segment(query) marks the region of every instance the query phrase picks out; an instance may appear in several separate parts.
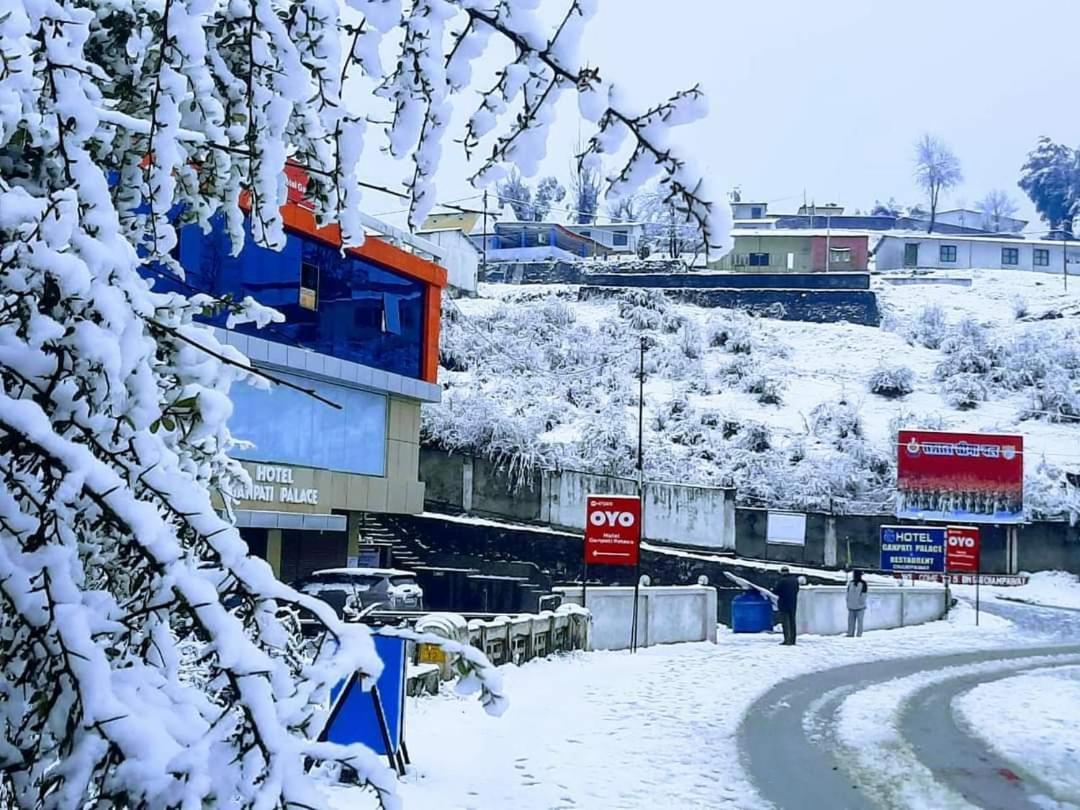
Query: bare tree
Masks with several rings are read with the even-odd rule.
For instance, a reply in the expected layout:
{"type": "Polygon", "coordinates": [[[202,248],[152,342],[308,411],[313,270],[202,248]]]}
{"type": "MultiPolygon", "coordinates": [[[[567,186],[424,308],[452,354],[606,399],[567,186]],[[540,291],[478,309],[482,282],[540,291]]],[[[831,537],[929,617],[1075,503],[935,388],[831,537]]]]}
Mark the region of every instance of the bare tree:
{"type": "Polygon", "coordinates": [[[640,194],[631,194],[608,202],[606,207],[608,216],[612,222],[637,222],[643,217],[643,202],[640,194]]]}
{"type": "Polygon", "coordinates": [[[997,232],[1008,231],[1008,227],[1003,226],[1003,222],[1014,217],[1019,209],[1018,204],[1004,190],[995,189],[990,191],[980,200],[976,203],[976,207],[982,216],[984,228],[997,232]]]}
{"type": "Polygon", "coordinates": [[[597,217],[601,187],[601,181],[600,174],[595,168],[575,162],[572,167],[572,173],[569,181],[571,204],[573,209],[572,216],[573,221],[578,224],[589,224],[595,222],[597,217]]]}
{"type": "Polygon", "coordinates": [[[915,144],[915,178],[919,185],[927,194],[930,206],[930,217],[928,232],[932,232],[934,225],[941,192],[959,184],[962,179],[962,174],[958,158],[940,138],[925,133],[915,144]]]}

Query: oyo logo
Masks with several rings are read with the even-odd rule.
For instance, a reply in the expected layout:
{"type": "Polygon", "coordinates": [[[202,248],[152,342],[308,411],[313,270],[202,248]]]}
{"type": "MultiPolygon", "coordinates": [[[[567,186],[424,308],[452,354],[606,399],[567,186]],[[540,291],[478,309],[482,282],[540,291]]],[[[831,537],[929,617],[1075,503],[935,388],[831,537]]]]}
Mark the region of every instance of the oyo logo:
{"type": "Polygon", "coordinates": [[[965,548],[974,548],[976,544],[975,538],[968,536],[954,536],[956,535],[948,537],[948,545],[952,547],[965,548]]]}
{"type": "Polygon", "coordinates": [[[611,527],[620,526],[625,528],[629,528],[633,526],[635,522],[635,516],[632,512],[598,510],[590,513],[589,520],[592,525],[599,527],[611,527]]]}

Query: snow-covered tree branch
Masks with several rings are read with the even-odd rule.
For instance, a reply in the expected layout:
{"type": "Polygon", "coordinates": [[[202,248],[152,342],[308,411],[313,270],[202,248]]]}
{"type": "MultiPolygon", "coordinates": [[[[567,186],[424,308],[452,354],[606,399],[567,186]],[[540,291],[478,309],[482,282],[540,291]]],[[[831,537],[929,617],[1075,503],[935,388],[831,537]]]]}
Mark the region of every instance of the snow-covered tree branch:
{"type": "MultiPolygon", "coordinates": [[[[393,781],[369,750],[315,743],[330,688],[352,671],[375,675],[381,667],[365,629],[342,624],[326,606],[278,583],[267,564],[254,558],[225,516],[243,472],[229,457],[230,385],[272,382],[195,320],[209,309],[227,307],[232,321],[268,322],[277,316],[255,303],[155,293],[143,274],[181,272],[172,255],[179,226],[223,217],[239,250],[248,220],[253,239],[272,248],[284,245],[285,161],[306,166],[319,221],[339,224],[346,244],[362,242],[360,167],[383,145],[369,132],[388,106],[387,152],[413,161],[412,179],[404,185],[414,223],[436,202],[435,171],[449,134],[451,97],[471,88],[471,66],[491,39],[507,40],[516,51],[461,137],[470,152],[491,140],[490,154],[477,166],[476,180],[493,180],[504,162],[534,168],[558,94],[575,89],[597,130],[589,147],[593,157],[616,155],[618,134],[634,139],[631,161],[615,171],[611,183],[626,190],[657,171],[671,196],[715,243],[726,239],[726,206],[713,206],[696,179],[664,141],[664,129],[692,118],[702,98],[696,89],[641,114],[627,109],[596,70],[578,65],[579,32],[594,3],[573,1],[557,30],[545,31],[530,0],[352,0],[345,20],[336,0],[27,0],[0,12],[0,656],[0,803],[22,806],[318,806],[322,800],[305,770],[307,760],[348,763],[391,804],[393,781]],[[302,649],[289,615],[302,607],[327,629],[318,650],[302,649]],[[354,73],[377,84],[377,96],[353,105],[342,90],[354,73]],[[379,57],[385,40],[398,57],[386,68],[379,57]]],[[[480,679],[484,704],[499,704],[491,679],[480,679]]]]}

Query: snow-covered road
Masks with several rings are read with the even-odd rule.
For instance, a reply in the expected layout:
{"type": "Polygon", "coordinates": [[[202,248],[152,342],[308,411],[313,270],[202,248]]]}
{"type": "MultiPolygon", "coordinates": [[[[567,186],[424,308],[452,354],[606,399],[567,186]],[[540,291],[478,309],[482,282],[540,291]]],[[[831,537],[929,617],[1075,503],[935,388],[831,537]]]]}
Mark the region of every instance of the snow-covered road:
{"type": "MultiPolygon", "coordinates": [[[[780,646],[776,635],[736,636],[722,629],[719,644],[683,644],[644,649],[634,656],[624,652],[576,654],[503,669],[511,704],[503,718],[488,718],[474,701],[449,694],[409,702],[408,741],[415,767],[400,786],[407,810],[498,809],[605,808],[755,808],[769,805],[740,757],[739,730],[743,716],[759,698],[783,680],[851,664],[1007,648],[1032,641],[1008,621],[984,613],[981,627],[974,627],[972,610],[964,605],[946,621],[897,630],[869,632],[863,638],[803,637],[795,648],[780,646]]],[[[339,791],[336,807],[364,808],[357,790],[339,791]]]]}
{"type": "MultiPolygon", "coordinates": [[[[1011,747],[994,746],[974,734],[986,719],[972,705],[963,719],[953,709],[955,701],[984,689],[1036,676],[1017,674],[1034,670],[1050,678],[1064,666],[1080,664],[1080,614],[992,603],[989,611],[1015,621],[1018,644],[1040,640],[1044,645],[856,664],[787,680],[773,688],[749,709],[738,739],[749,775],[762,797],[780,808],[824,807],[841,808],[905,807],[916,808],[1027,808],[1074,807],[1080,796],[1049,767],[1031,768],[1028,764],[1041,748],[1022,739],[1011,747]]],[[[1064,724],[1056,737],[1044,720],[1027,738],[1053,750],[1043,761],[1065,758],[1080,749],[1074,722],[1064,724]]],[[[1012,691],[1014,700],[1031,693],[1012,691]]]]}

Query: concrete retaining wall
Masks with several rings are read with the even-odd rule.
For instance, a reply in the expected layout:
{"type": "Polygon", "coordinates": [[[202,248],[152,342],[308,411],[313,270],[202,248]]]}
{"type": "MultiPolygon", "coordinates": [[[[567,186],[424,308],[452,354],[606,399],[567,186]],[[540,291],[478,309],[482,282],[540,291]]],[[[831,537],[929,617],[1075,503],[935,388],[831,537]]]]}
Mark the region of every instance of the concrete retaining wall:
{"type": "MultiPolygon", "coordinates": [[[[733,550],[735,541],[735,513],[733,491],[725,489],[649,482],[644,486],[644,538],[712,549],[733,550]]],[[[636,494],[637,486],[634,480],[572,472],[549,474],[549,498],[542,501],[541,521],[553,526],[581,530],[585,528],[586,500],[589,494],[636,494]]]]}
{"type": "MultiPolygon", "coordinates": [[[[638,602],[639,617],[638,646],[701,641],[716,641],[717,621],[717,591],[710,586],[689,586],[653,586],[640,588],[638,602]]],[[[586,592],[586,606],[592,616],[591,648],[597,650],[620,650],[630,648],[634,587],[618,587],[589,587],[586,592]]],[[[579,586],[554,589],[562,595],[565,603],[581,604],[582,590],[579,586]]]]}
{"type": "MultiPolygon", "coordinates": [[[[590,494],[634,494],[638,490],[635,479],[567,471],[548,471],[513,480],[497,465],[487,460],[425,448],[420,456],[420,477],[427,485],[427,508],[543,524],[556,528],[577,531],[584,530],[586,497],[590,494]]],[[[660,482],[646,482],[644,492],[644,539],[693,546],[711,550],[735,550],[735,491],[731,489],[673,484],[660,482]]]]}
{"type": "Polygon", "coordinates": [[[865,272],[801,273],[795,272],[781,273],[725,272],[649,273],[627,274],[620,271],[607,273],[590,273],[582,279],[584,283],[597,286],[705,289],[751,289],[818,290],[823,289],[868,290],[870,286],[870,275],[865,272]]]}
{"type": "MultiPolygon", "coordinates": [[[[946,590],[940,587],[912,587],[876,588],[870,586],[864,623],[864,630],[895,628],[933,621],[944,617],[946,609],[946,590]]],[[[834,635],[847,632],[846,588],[838,586],[811,586],[801,589],[799,596],[797,618],[798,633],[834,635]]]]}

